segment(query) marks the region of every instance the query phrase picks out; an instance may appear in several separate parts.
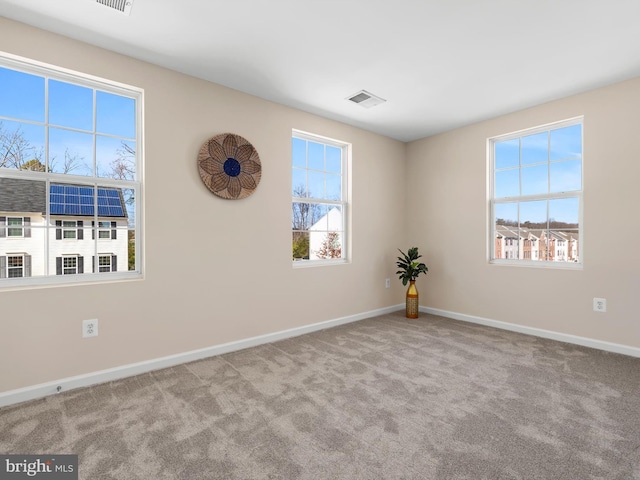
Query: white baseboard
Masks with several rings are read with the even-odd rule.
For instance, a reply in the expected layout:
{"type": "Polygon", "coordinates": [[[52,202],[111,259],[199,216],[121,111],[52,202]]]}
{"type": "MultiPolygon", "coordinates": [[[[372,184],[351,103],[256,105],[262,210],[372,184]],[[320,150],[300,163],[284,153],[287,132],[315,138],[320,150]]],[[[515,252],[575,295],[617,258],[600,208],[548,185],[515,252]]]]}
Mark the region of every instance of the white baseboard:
{"type": "Polygon", "coordinates": [[[205,358],[244,349],[333,327],[393,312],[404,308],[404,304],[388,307],[286,330],[187,352],[85,374],[0,393],[0,407],[45,397],[49,395],[120,379],[205,358]]]}
{"type": "Polygon", "coordinates": [[[421,306],[419,308],[420,312],[436,315],[472,323],[484,325],[497,328],[554,340],[588,347],[615,353],[636,357],[640,357],[640,348],[583,337],[520,325],[464,314],[433,308],[421,306]]]}

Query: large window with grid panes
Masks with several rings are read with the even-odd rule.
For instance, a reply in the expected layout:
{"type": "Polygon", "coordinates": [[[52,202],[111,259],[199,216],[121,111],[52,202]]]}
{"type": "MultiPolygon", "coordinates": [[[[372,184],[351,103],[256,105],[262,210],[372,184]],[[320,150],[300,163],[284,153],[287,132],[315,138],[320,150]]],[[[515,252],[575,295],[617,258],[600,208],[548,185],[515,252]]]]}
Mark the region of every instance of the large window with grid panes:
{"type": "Polygon", "coordinates": [[[345,262],[347,258],[348,234],[347,226],[348,206],[348,167],[350,159],[350,144],[332,139],[299,131],[293,131],[292,143],[292,255],[294,266],[324,264],[345,262]]]}
{"type": "Polygon", "coordinates": [[[142,89],[10,55],[0,53],[0,289],[43,284],[70,283],[141,277],[142,139],[142,89]]]}
{"type": "Polygon", "coordinates": [[[489,139],[489,159],[491,175],[490,196],[490,259],[492,263],[498,263],[543,266],[581,267],[584,246],[582,231],[583,204],[582,200],[583,188],[582,174],[583,164],[583,119],[579,117],[489,139]]]}

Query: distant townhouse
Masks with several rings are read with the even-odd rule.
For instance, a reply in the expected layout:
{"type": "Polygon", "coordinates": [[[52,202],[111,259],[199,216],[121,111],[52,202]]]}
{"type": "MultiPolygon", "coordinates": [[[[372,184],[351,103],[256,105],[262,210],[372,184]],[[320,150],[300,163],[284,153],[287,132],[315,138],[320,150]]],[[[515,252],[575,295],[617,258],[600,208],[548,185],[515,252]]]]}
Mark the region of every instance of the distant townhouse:
{"type": "Polygon", "coordinates": [[[574,231],[564,231],[510,227],[503,225],[495,225],[495,258],[563,262],[579,262],[579,250],[578,233],[574,231]]]}
{"type": "Polygon", "coordinates": [[[75,275],[84,273],[126,271],[128,267],[128,236],[127,232],[128,218],[122,191],[111,187],[97,187],[97,199],[94,186],[51,183],[48,197],[46,182],[8,178],[0,178],[0,278],[12,278],[49,275],[75,275]],[[49,215],[47,220],[47,205],[49,209],[49,215]],[[95,210],[97,200],[97,216],[95,210]]]}

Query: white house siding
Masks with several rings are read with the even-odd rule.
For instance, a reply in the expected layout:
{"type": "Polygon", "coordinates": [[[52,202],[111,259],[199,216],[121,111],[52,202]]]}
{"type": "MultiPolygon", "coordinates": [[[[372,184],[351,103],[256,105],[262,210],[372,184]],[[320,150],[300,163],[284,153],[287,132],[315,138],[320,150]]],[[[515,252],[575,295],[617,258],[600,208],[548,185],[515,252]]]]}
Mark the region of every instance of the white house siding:
{"type": "MultiPolygon", "coordinates": [[[[49,269],[50,275],[56,275],[56,258],[66,255],[76,255],[84,257],[84,273],[93,273],[92,262],[97,250],[98,255],[117,255],[117,271],[128,271],[128,239],[127,220],[122,218],[99,218],[100,221],[116,221],[116,239],[98,239],[96,248],[96,241],[92,239],[91,218],[72,217],[64,216],[52,217],[49,233],[49,269]],[[83,239],[56,239],[56,220],[68,221],[83,220],[83,239]]],[[[98,233],[96,229],[96,238],[98,233]]]]}
{"type": "MultiPolygon", "coordinates": [[[[79,217],[59,216],[61,217],[52,217],[48,234],[49,244],[49,250],[48,275],[56,275],[56,258],[65,255],[78,255],[84,257],[84,273],[93,273],[92,261],[96,251],[96,243],[92,238],[91,218],[79,217]],[[83,220],[83,240],[73,239],[56,240],[56,220],[74,221],[83,220]]],[[[47,274],[45,267],[46,263],[46,245],[45,241],[47,233],[44,217],[40,213],[26,212],[0,212],[0,216],[13,217],[30,217],[31,237],[0,237],[0,256],[23,255],[31,255],[31,276],[43,276],[47,274]]],[[[97,244],[98,255],[117,255],[117,271],[128,271],[128,227],[126,218],[100,218],[100,221],[116,221],[116,240],[106,239],[98,239],[97,244]]]]}
{"type": "Polygon", "coordinates": [[[44,271],[45,260],[44,253],[45,235],[44,222],[41,213],[27,212],[0,212],[0,216],[5,217],[29,217],[30,221],[31,237],[9,237],[8,235],[0,238],[0,256],[23,255],[31,255],[31,276],[41,276],[45,274],[44,271]]]}

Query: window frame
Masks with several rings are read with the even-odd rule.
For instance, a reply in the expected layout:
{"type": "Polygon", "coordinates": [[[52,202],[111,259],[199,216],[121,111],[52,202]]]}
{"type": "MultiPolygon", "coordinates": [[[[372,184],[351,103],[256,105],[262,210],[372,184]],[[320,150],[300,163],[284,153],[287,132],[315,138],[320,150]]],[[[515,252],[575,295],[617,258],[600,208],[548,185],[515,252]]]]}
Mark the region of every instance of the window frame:
{"type": "MultiPolygon", "coordinates": [[[[340,244],[341,258],[311,259],[292,259],[293,268],[300,268],[350,263],[350,214],[351,194],[350,182],[352,147],[351,143],[292,128],[291,143],[295,138],[341,149],[341,170],[340,174],[341,182],[341,200],[331,200],[313,197],[297,197],[293,195],[293,174],[294,168],[302,169],[293,165],[293,155],[290,162],[290,192],[292,196],[291,209],[295,203],[306,203],[315,205],[336,206],[341,208],[342,219],[340,244]]],[[[316,170],[307,168],[303,169],[307,172],[316,170]]],[[[327,174],[331,172],[322,171],[327,174]]]]}
{"type": "Polygon", "coordinates": [[[77,233],[78,228],[78,224],[77,220],[62,220],[62,240],[79,240],[77,233]],[[68,237],[67,234],[71,234],[68,237]]]}
{"type": "Polygon", "coordinates": [[[62,272],[61,276],[74,275],[78,275],[78,255],[62,255],[62,272]],[[74,266],[69,266],[65,265],[65,261],[74,259],[74,266]],[[73,269],[73,272],[67,273],[66,270],[70,270],[73,269]]]}
{"type": "MultiPolygon", "coordinates": [[[[92,160],[96,166],[96,154],[95,145],[98,137],[125,139],[135,146],[133,161],[136,165],[133,180],[108,177],[102,177],[94,170],[92,175],[78,175],[70,173],[56,173],[49,171],[24,171],[11,168],[0,168],[0,177],[40,181],[46,184],[46,211],[43,215],[44,225],[29,225],[28,229],[45,229],[44,264],[44,274],[16,279],[0,278],[0,291],[14,290],[42,286],[80,284],[87,282],[109,282],[127,280],[139,280],[144,278],[144,227],[144,89],[130,85],[57,66],[0,51],[0,67],[45,78],[45,94],[44,99],[45,117],[43,122],[4,116],[0,116],[0,121],[5,120],[22,124],[41,125],[45,131],[45,152],[49,147],[47,141],[49,128],[62,128],[50,121],[47,114],[49,100],[47,82],[51,80],[93,89],[94,101],[92,108],[95,123],[96,107],[95,99],[98,91],[134,100],[133,114],[134,138],[108,134],[94,129],[92,133],[94,145],[94,156],[92,160]],[[134,231],[133,249],[135,247],[135,268],[131,270],[114,272],[107,274],[85,272],[75,275],[57,275],[55,266],[51,266],[60,255],[51,246],[53,241],[48,234],[58,228],[52,220],[61,217],[49,211],[50,184],[64,184],[83,185],[95,188],[95,196],[99,187],[114,188],[130,191],[135,195],[135,202],[132,213],[127,217],[129,225],[117,227],[129,242],[129,232],[134,231]]],[[[98,252],[98,239],[92,239],[94,252],[98,252]]],[[[99,220],[97,207],[93,216],[86,219],[99,220]]],[[[85,222],[77,222],[77,229],[83,228],[80,224],[85,222]]],[[[65,240],[80,240],[77,236],[65,240]]],[[[23,234],[26,227],[23,219],[23,234]]],[[[73,131],[73,127],[63,127],[73,131]]],[[[28,255],[33,256],[33,252],[27,252],[28,255]]]]}
{"type": "MultiPolygon", "coordinates": [[[[584,264],[584,225],[583,221],[584,211],[583,201],[584,187],[584,116],[577,116],[571,118],[488,138],[487,143],[487,182],[489,235],[487,249],[488,263],[496,265],[521,266],[544,268],[569,269],[582,269],[584,264]],[[552,131],[576,125],[581,125],[581,151],[580,160],[581,170],[580,189],[567,191],[508,196],[497,199],[495,195],[495,176],[496,172],[495,159],[495,143],[504,142],[529,136],[552,131]],[[543,260],[539,260],[537,254],[539,249],[532,249],[534,258],[527,259],[509,258],[508,252],[513,255],[512,249],[504,252],[506,258],[496,258],[496,228],[495,219],[496,205],[505,203],[538,201],[543,200],[567,199],[568,198],[576,198],[578,202],[578,245],[579,251],[578,262],[543,260]]],[[[545,239],[545,249],[550,250],[550,241],[545,239]]],[[[531,240],[537,244],[542,243],[542,238],[531,240]]],[[[548,158],[546,164],[550,166],[555,162],[548,158]]],[[[520,158],[517,169],[521,170],[523,166],[520,158]]],[[[549,221],[549,206],[547,202],[547,221],[549,221]]],[[[554,231],[547,227],[547,233],[554,231]]],[[[515,244],[523,243],[524,237],[522,241],[515,244]]],[[[518,249],[522,248],[517,244],[518,249]]]]}
{"type": "Polygon", "coordinates": [[[6,274],[4,278],[25,278],[25,254],[6,254],[6,274]],[[21,266],[14,266],[10,265],[11,258],[21,258],[21,266]],[[19,267],[21,273],[19,276],[15,277],[10,276],[9,271],[18,269],[19,267]]]}
{"type": "Polygon", "coordinates": [[[100,254],[98,256],[98,271],[101,273],[110,273],[112,269],[112,255],[110,254],[106,255],[100,254]],[[108,261],[108,265],[106,264],[102,264],[101,261],[106,258],[108,261]],[[104,268],[108,268],[108,270],[101,270],[104,268]]]}
{"type": "Polygon", "coordinates": [[[112,231],[112,225],[110,221],[100,221],[99,219],[98,224],[98,239],[103,240],[111,240],[112,236],[111,229],[112,231]],[[105,227],[101,224],[109,224],[107,225],[109,226],[105,227]],[[105,234],[105,236],[101,235],[105,234]]]}
{"type": "Polygon", "coordinates": [[[25,224],[24,217],[20,216],[10,216],[6,215],[6,238],[24,238],[24,232],[25,224]],[[10,223],[12,219],[14,220],[19,219],[20,221],[19,227],[10,223]],[[12,235],[10,230],[19,230],[21,234],[17,235],[12,235]]]}

